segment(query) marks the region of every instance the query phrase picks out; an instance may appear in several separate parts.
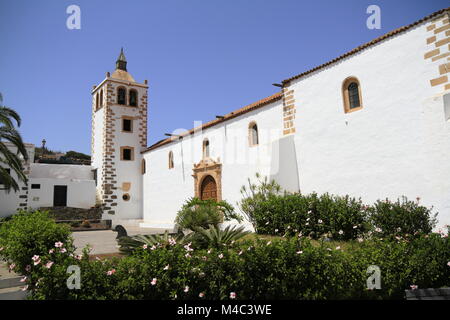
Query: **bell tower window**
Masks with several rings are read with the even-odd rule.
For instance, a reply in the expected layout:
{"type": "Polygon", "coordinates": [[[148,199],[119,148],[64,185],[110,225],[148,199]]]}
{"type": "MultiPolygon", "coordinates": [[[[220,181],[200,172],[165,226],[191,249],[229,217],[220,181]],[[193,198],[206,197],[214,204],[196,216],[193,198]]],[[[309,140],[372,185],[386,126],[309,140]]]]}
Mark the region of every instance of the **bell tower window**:
{"type": "Polygon", "coordinates": [[[137,91],[135,90],[130,90],[129,93],[129,105],[132,106],[137,106],[137,91]]]}
{"type": "Polygon", "coordinates": [[[125,105],[126,103],[126,92],[125,88],[118,88],[117,93],[117,103],[120,105],[125,105]]]}

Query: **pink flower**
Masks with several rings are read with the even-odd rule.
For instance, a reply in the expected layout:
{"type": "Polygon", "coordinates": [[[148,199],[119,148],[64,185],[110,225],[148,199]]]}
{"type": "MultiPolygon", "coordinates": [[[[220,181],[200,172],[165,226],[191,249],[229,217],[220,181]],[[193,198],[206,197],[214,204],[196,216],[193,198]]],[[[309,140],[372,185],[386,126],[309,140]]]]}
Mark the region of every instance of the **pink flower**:
{"type": "Polygon", "coordinates": [[[3,251],[5,249],[2,247],[0,247],[0,251],[3,251]]]}
{"type": "Polygon", "coordinates": [[[34,265],[37,265],[41,263],[41,259],[40,258],[34,261],[34,265]]]}
{"type": "Polygon", "coordinates": [[[146,244],[144,244],[143,247],[144,250],[148,248],[148,245],[146,244]]]}
{"type": "Polygon", "coordinates": [[[109,276],[113,275],[116,271],[115,269],[112,269],[108,271],[107,274],[109,276]]]}
{"type": "Polygon", "coordinates": [[[231,292],[230,295],[230,299],[236,299],[236,295],[237,296],[235,292],[231,292]]]}
{"type": "Polygon", "coordinates": [[[82,259],[82,256],[81,255],[77,255],[76,254],[75,259],[80,260],[82,259]]]}
{"type": "Polygon", "coordinates": [[[187,285],[184,289],[184,291],[186,294],[189,290],[189,288],[187,285]]]}
{"type": "Polygon", "coordinates": [[[50,249],[49,252],[49,254],[53,254],[54,253],[54,249],[50,249]]]}
{"type": "Polygon", "coordinates": [[[28,289],[28,285],[26,286],[21,289],[22,291],[26,291],[28,289]]]}
{"type": "Polygon", "coordinates": [[[170,245],[172,246],[176,245],[176,240],[170,237],[169,240],[168,239],[170,245]]]}
{"type": "Polygon", "coordinates": [[[381,233],[382,231],[382,229],[378,227],[374,230],[377,232],[381,233]]]}
{"type": "Polygon", "coordinates": [[[157,278],[153,278],[151,282],[151,285],[154,286],[157,284],[157,278]]]}
{"type": "Polygon", "coordinates": [[[151,251],[152,249],[152,251],[156,249],[156,246],[154,244],[150,249],[151,251]]]}
{"type": "Polygon", "coordinates": [[[188,253],[186,253],[185,256],[187,258],[191,258],[191,255],[188,253]]]}
{"type": "Polygon", "coordinates": [[[218,255],[219,259],[222,259],[223,258],[223,254],[222,253],[218,255]]]}
{"type": "Polygon", "coordinates": [[[200,292],[199,295],[200,298],[202,298],[206,295],[202,292],[200,292]]]}
{"type": "Polygon", "coordinates": [[[363,238],[358,238],[358,240],[357,238],[358,242],[362,243],[364,240],[363,238]]]}
{"type": "Polygon", "coordinates": [[[39,255],[34,255],[32,258],[33,261],[36,261],[40,259],[39,255]]]}
{"type": "Polygon", "coordinates": [[[418,286],[416,285],[410,285],[411,289],[414,290],[418,289],[418,286]]]}
{"type": "Polygon", "coordinates": [[[206,256],[202,256],[202,259],[205,261],[207,261],[208,258],[206,256]]]}
{"type": "Polygon", "coordinates": [[[48,269],[52,268],[51,267],[54,263],[55,262],[49,261],[46,265],[45,263],[45,267],[48,269]]]}
{"type": "Polygon", "coordinates": [[[9,271],[12,271],[16,266],[16,264],[12,263],[14,264],[9,265],[9,271]]]}
{"type": "Polygon", "coordinates": [[[27,265],[25,268],[26,271],[29,272],[31,271],[31,265],[27,265]]]}
{"type": "Polygon", "coordinates": [[[168,270],[169,269],[169,265],[167,265],[162,269],[164,270],[168,270]]]}
{"type": "Polygon", "coordinates": [[[450,260],[447,264],[447,266],[449,266],[450,268],[450,260]]]}
{"type": "Polygon", "coordinates": [[[56,242],[55,245],[56,248],[59,248],[63,246],[63,243],[61,242],[56,242]]]}
{"type": "Polygon", "coordinates": [[[24,277],[20,280],[21,283],[22,281],[22,283],[26,281],[27,277],[26,276],[24,277]]]}
{"type": "Polygon", "coordinates": [[[63,248],[59,251],[62,253],[66,253],[68,251],[64,248],[63,248]]]}

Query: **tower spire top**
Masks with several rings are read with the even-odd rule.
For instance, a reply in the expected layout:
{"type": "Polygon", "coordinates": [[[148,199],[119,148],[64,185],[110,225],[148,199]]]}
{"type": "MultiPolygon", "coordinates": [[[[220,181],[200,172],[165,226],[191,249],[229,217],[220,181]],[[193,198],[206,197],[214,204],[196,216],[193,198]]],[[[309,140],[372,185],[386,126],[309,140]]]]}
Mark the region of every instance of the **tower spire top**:
{"type": "Polygon", "coordinates": [[[116,62],[116,70],[118,69],[120,70],[127,71],[126,65],[127,67],[127,62],[123,51],[123,47],[122,46],[120,54],[116,62]]]}

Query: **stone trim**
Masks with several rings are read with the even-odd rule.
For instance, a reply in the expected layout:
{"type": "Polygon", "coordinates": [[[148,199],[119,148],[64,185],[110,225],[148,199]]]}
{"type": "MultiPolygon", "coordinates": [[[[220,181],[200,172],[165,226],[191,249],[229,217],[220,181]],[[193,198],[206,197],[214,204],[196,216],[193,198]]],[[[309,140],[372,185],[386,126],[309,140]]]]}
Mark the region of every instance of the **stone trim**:
{"type": "Polygon", "coordinates": [[[217,162],[210,158],[206,158],[201,160],[198,164],[194,164],[193,173],[192,177],[194,178],[194,191],[195,197],[200,199],[201,195],[201,185],[203,181],[207,176],[211,176],[215,180],[217,189],[217,200],[220,201],[222,200],[222,186],[221,182],[222,172],[222,165],[219,158],[217,162]]]}
{"type": "Polygon", "coordinates": [[[435,76],[431,79],[429,79],[430,86],[444,91],[450,89],[448,72],[450,72],[450,64],[444,62],[445,58],[449,61],[450,51],[450,26],[449,13],[447,10],[443,15],[436,18],[426,27],[427,33],[426,43],[427,51],[424,55],[424,59],[434,65],[435,65],[436,71],[435,76]],[[436,65],[432,63],[437,62],[436,65]]]}
{"type": "Polygon", "coordinates": [[[358,78],[354,77],[355,76],[350,76],[345,79],[342,84],[342,92],[344,108],[344,112],[346,113],[350,113],[363,109],[363,104],[361,88],[360,82],[359,82],[358,78]],[[358,93],[360,102],[360,106],[355,108],[350,109],[350,104],[348,91],[347,86],[352,82],[356,82],[358,86],[358,93]]]}
{"type": "Polygon", "coordinates": [[[284,87],[282,90],[283,112],[283,135],[287,135],[292,134],[296,132],[295,123],[296,107],[294,95],[294,91],[288,87],[284,87]]]}

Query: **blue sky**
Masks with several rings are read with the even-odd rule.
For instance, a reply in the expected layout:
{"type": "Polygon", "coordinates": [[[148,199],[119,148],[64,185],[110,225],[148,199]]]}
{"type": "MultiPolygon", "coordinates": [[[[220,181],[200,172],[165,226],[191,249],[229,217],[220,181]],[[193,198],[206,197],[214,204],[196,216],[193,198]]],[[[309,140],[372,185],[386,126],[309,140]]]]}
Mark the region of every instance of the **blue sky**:
{"type": "Polygon", "coordinates": [[[448,0],[419,1],[405,0],[386,1],[368,0],[313,1],[285,0],[160,0],[156,1],[72,0],[1,0],[0,5],[0,91],[3,95],[5,104],[19,112],[24,121],[20,129],[25,141],[39,145],[44,137],[49,148],[63,151],[74,150],[90,154],[91,124],[91,87],[103,80],[106,72],[114,70],[116,60],[123,45],[128,62],[128,70],[137,81],[149,80],[149,145],[163,138],[165,133],[180,128],[191,129],[195,120],[207,121],[279,91],[272,84],[328,61],[353,48],[393,29],[413,22],[433,12],[448,6],[448,0]],[[67,14],[66,9],[71,3],[81,7],[81,30],[69,30],[66,26],[67,14]],[[371,3],[381,7],[381,30],[368,30],[366,9],[371,3]]]}

